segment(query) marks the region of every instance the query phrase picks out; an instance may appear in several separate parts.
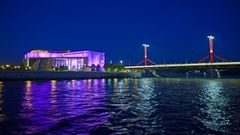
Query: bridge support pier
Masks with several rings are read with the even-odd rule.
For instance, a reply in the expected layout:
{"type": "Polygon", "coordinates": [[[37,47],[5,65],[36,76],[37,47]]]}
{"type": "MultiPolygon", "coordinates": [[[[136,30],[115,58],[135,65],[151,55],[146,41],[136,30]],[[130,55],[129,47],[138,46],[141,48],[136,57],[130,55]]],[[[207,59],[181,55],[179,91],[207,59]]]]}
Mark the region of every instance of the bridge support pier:
{"type": "Polygon", "coordinates": [[[212,78],[221,78],[221,74],[219,70],[215,68],[211,67],[209,69],[209,77],[212,78]]]}

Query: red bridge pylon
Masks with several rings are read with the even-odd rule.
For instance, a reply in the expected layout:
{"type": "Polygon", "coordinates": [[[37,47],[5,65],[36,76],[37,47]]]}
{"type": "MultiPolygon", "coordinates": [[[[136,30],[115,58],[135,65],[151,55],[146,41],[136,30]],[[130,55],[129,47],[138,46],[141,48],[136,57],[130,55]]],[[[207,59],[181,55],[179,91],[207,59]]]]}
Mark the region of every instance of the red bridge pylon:
{"type": "Polygon", "coordinates": [[[221,57],[214,54],[213,47],[213,41],[214,37],[212,36],[208,36],[209,41],[210,53],[210,54],[206,56],[197,62],[198,63],[200,63],[204,61],[208,58],[210,59],[210,63],[214,63],[214,59],[215,57],[220,60],[225,62],[229,61],[221,57]]]}
{"type": "Polygon", "coordinates": [[[157,64],[156,63],[147,58],[147,47],[150,47],[148,46],[150,45],[146,44],[141,45],[144,46],[144,59],[137,64],[137,66],[141,65],[142,64],[146,65],[145,66],[149,64],[147,63],[149,63],[153,65],[157,64]]]}

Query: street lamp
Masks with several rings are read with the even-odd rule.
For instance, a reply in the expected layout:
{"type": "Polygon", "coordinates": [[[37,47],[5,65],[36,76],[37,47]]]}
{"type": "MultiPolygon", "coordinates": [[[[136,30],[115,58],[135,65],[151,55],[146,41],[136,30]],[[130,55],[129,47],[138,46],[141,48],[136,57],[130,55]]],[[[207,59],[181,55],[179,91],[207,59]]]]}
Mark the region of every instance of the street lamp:
{"type": "Polygon", "coordinates": [[[147,54],[147,47],[150,47],[148,46],[150,45],[146,44],[141,45],[144,47],[144,64],[146,67],[147,63],[147,59],[148,61],[147,54]]]}
{"type": "Polygon", "coordinates": [[[213,41],[214,37],[210,35],[209,37],[208,35],[210,49],[210,56],[209,54],[210,58],[210,63],[213,63],[214,62],[214,58],[213,45],[213,41]]]}
{"type": "Polygon", "coordinates": [[[120,60],[120,64],[122,65],[123,64],[123,60],[120,60]]]}

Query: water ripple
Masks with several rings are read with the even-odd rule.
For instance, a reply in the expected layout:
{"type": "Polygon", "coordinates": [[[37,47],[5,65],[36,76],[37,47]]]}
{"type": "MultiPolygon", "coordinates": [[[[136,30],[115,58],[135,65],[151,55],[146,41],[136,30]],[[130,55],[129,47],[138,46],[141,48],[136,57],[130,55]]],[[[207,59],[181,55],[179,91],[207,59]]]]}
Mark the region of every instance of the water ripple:
{"type": "Polygon", "coordinates": [[[0,82],[0,134],[236,134],[240,132],[240,90],[240,80],[230,80],[178,79],[167,79],[145,78],[143,79],[99,79],[77,80],[66,80],[60,81],[56,80],[44,81],[28,81],[0,82]]]}

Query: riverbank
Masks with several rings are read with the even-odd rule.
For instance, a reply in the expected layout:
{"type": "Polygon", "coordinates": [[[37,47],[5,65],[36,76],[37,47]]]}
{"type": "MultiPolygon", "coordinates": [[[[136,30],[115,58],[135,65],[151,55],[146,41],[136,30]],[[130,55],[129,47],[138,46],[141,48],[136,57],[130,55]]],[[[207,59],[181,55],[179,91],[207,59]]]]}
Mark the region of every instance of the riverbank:
{"type": "Polygon", "coordinates": [[[60,71],[56,72],[48,71],[0,71],[0,80],[53,80],[51,79],[56,80],[75,79],[86,79],[105,78],[133,78],[140,77],[140,74],[138,73],[126,72],[89,72],[71,71],[60,71]]]}

